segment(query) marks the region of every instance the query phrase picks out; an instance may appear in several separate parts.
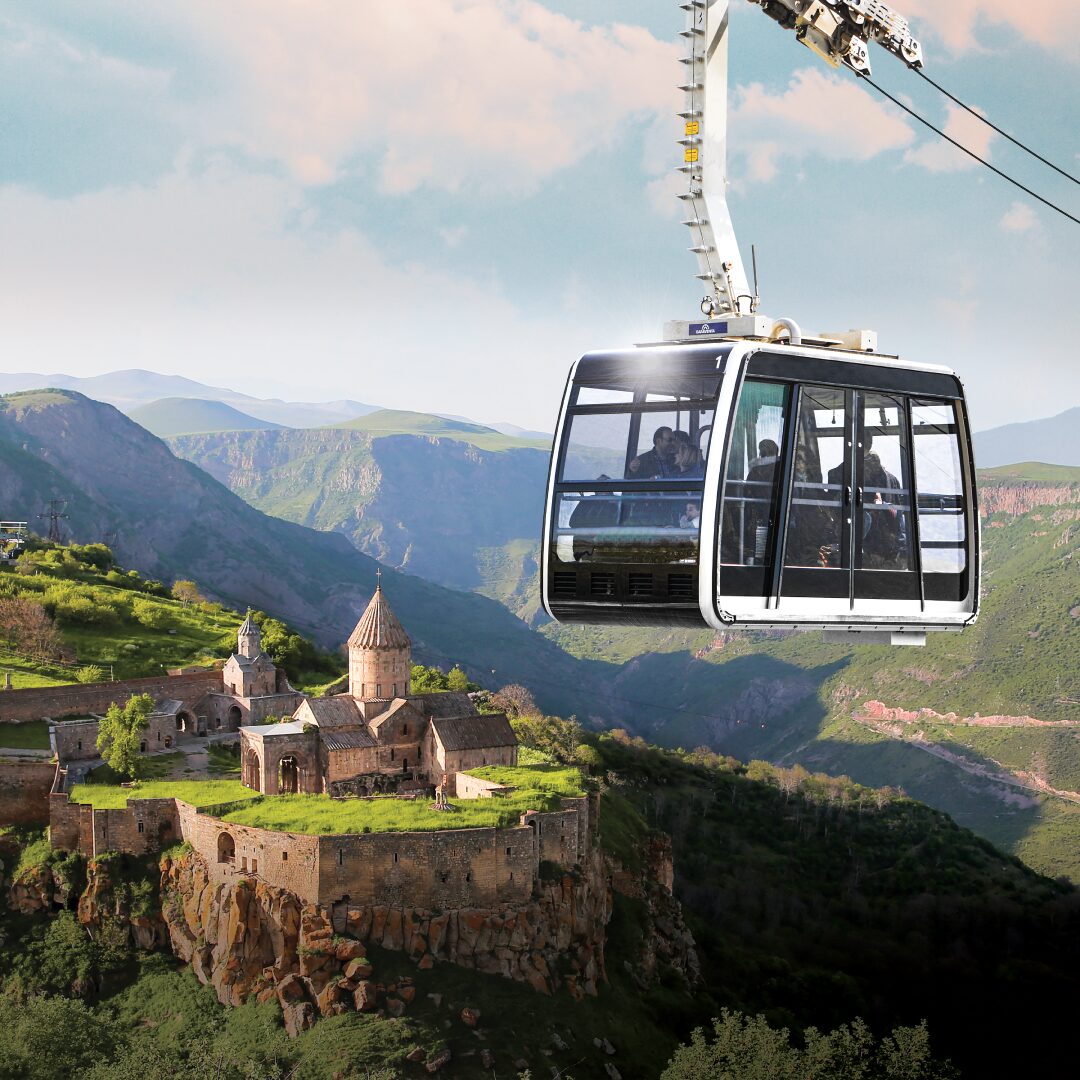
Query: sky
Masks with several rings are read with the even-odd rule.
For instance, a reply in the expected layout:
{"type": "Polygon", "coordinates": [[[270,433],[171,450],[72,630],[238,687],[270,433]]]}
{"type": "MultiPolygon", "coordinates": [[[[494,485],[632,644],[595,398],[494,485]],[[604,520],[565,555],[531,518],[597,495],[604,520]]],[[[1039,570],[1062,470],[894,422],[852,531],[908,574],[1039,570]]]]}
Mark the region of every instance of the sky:
{"type": "MultiPolygon", "coordinates": [[[[665,320],[695,318],[702,290],[676,202],[683,14],[674,0],[438,0],[411,5],[377,0],[100,0],[0,1],[0,365],[4,370],[91,375],[136,366],[260,395],[310,400],[341,398],[552,430],[569,365],[586,350],[658,340],[665,320]]],[[[957,368],[965,382],[976,429],[1058,413],[1079,403],[1080,229],[954,151],[845,72],[835,72],[746,0],[733,0],[730,202],[744,257],[757,245],[763,312],[796,319],[808,333],[865,326],[879,331],[881,350],[957,368]]],[[[1080,175],[1080,38],[1070,32],[1076,0],[897,0],[924,45],[928,75],[1068,171],[1080,175]]],[[[875,47],[874,80],[1004,170],[1080,217],[1080,188],[1028,158],[875,47]]]]}

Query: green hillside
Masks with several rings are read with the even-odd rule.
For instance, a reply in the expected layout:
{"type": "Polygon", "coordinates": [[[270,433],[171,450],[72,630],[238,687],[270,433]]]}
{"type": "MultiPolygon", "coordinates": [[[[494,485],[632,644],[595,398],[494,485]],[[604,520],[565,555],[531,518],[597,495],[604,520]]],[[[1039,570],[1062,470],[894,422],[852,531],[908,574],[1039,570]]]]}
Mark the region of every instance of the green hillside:
{"type": "MultiPolygon", "coordinates": [[[[407,976],[417,990],[400,1020],[352,1012],[321,1021],[294,1041],[285,1037],[276,1001],[225,1009],[167,954],[136,953],[109,915],[88,935],[72,910],[9,918],[0,964],[0,1058],[12,1076],[114,1080],[156,1076],[330,1080],[346,1075],[385,1078],[414,1075],[402,1058],[415,1047],[453,1052],[445,1075],[471,1080],[492,1077],[477,1048],[491,1047],[497,1076],[516,1076],[523,1058],[535,1076],[552,1068],[585,1080],[610,1080],[609,1062],[625,1077],[658,1077],[678,1042],[726,1008],[765,1016],[773,1027],[829,1029],[861,1016],[876,1034],[927,1020],[934,1057],[951,1059],[965,1077],[1018,1076],[1035,1060],[1041,1073],[1067,1076],[1075,1051],[1070,1016],[1080,985],[1080,893],[1040,876],[943,816],[895,792],[858,786],[849,780],[753,763],[747,767],[713,754],[664,752],[619,734],[590,735],[568,723],[532,718],[520,726],[528,745],[553,752],[559,762],[588,759],[600,794],[599,841],[618,872],[598,997],[577,1001],[565,992],[546,997],[505,979],[441,963],[426,971],[402,953],[369,949],[376,979],[388,986],[407,976]],[[666,957],[657,929],[671,940],[670,908],[656,908],[656,894],[638,893],[645,868],[663,874],[669,850],[674,861],[674,891],[694,940],[701,982],[691,986],[666,957]],[[465,1005],[480,1011],[480,1038],[460,1020],[465,1005]],[[47,1021],[50,1039],[27,1044],[28,1027],[47,1021]]],[[[107,855],[104,859],[118,902],[97,894],[96,909],[154,917],[161,877],[152,862],[107,855]]],[[[5,853],[25,872],[46,858],[69,882],[84,879],[81,859],[51,855],[41,839],[18,851],[9,836],[5,853]]]]}
{"type": "Polygon", "coordinates": [[[415,435],[454,439],[472,444],[482,449],[497,452],[513,449],[529,448],[550,451],[550,441],[509,436],[485,426],[411,411],[382,409],[344,423],[331,425],[336,428],[368,432],[374,435],[415,435]]]}
{"type": "Polygon", "coordinates": [[[1074,466],[1047,464],[1040,462],[1025,462],[1018,464],[1014,464],[979,470],[979,478],[983,481],[999,481],[1018,480],[1048,483],[1080,485],[1080,467],[1074,466]]]}
{"type": "Polygon", "coordinates": [[[220,401],[173,397],[159,400],[131,409],[128,417],[160,438],[183,434],[241,430],[260,430],[279,429],[282,425],[254,418],[220,401]]]}
{"type": "Polygon", "coordinates": [[[628,728],[666,746],[705,745],[745,760],[761,758],[849,775],[863,783],[897,785],[1051,874],[1067,874],[1080,881],[1080,808],[1067,794],[1080,790],[1080,730],[1069,723],[1080,719],[1080,502],[1041,507],[1019,515],[994,514],[984,524],[984,593],[979,622],[962,634],[932,634],[924,649],[823,646],[819,634],[701,633],[612,628],[544,627],[545,635],[580,657],[622,665],[603,695],[589,702],[598,722],[613,708],[623,713],[628,728]],[[859,721],[862,703],[873,700],[904,710],[928,709],[963,719],[979,716],[1030,717],[1063,725],[1049,728],[923,722],[902,726],[896,736],[859,721]],[[1039,789],[1044,785],[1067,793],[1062,798],[1039,789]],[[1002,774],[1020,783],[1012,787],[996,778],[1002,774]]]}
{"type": "Polygon", "coordinates": [[[362,552],[440,584],[475,591],[498,600],[524,620],[532,620],[539,612],[537,553],[548,460],[547,449],[504,444],[505,436],[458,421],[385,411],[364,418],[355,426],[298,431],[248,432],[179,437],[169,442],[178,454],[205,470],[251,505],[274,516],[324,531],[342,533],[362,552]],[[403,433],[401,423],[386,424],[386,417],[416,420],[413,433],[403,433]],[[371,431],[359,428],[370,420],[376,423],[371,431]]]}

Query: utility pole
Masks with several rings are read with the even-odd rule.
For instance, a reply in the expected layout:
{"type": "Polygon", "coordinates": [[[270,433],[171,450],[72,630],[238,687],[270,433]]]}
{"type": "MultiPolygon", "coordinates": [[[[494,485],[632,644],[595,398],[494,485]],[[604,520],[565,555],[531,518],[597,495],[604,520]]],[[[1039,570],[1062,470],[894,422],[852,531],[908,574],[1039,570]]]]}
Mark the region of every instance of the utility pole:
{"type": "Polygon", "coordinates": [[[48,502],[48,512],[38,515],[39,519],[49,518],[48,541],[60,544],[62,541],[60,521],[69,517],[63,512],[67,504],[66,500],[54,499],[48,502]]]}

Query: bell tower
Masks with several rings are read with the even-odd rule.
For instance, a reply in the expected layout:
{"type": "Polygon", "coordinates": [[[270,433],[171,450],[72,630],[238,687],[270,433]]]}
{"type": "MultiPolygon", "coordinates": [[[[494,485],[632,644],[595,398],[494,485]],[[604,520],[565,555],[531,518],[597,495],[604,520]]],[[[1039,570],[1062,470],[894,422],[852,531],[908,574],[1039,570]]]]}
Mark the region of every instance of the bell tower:
{"type": "Polygon", "coordinates": [[[410,694],[411,663],[411,642],[404,628],[392,611],[383,594],[380,580],[370,602],[348,640],[349,670],[349,695],[360,701],[387,700],[410,694]]]}
{"type": "Polygon", "coordinates": [[[254,622],[249,611],[238,632],[237,655],[251,659],[255,659],[262,651],[261,646],[261,630],[254,622]]]}

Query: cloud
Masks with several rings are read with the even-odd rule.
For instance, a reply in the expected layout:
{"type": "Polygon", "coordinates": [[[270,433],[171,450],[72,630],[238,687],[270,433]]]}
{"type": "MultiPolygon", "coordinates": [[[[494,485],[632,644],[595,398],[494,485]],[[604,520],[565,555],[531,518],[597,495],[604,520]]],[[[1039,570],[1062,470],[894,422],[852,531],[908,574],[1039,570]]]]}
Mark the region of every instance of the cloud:
{"type": "Polygon", "coordinates": [[[1000,219],[1000,227],[1007,232],[1016,233],[1024,233],[1029,232],[1037,228],[1039,224],[1039,219],[1032,207],[1025,203],[1017,201],[1013,203],[1009,211],[1000,219]]]}
{"type": "Polygon", "coordinates": [[[331,0],[235,0],[225,18],[217,0],[193,0],[168,15],[196,37],[218,73],[230,73],[203,138],[241,146],[250,154],[283,162],[301,184],[326,184],[348,171],[357,156],[374,155],[382,191],[401,195],[424,186],[453,191],[469,185],[490,189],[533,190],[545,178],[616,142],[628,124],[668,110],[677,71],[677,45],[660,41],[642,28],[623,25],[589,27],[530,0],[445,0],[439,4],[345,3],[331,0]]]}
{"type": "Polygon", "coordinates": [[[357,229],[326,230],[305,219],[303,195],[288,177],[254,176],[223,160],[197,172],[184,167],[148,186],[107,189],[63,200],[11,186],[0,188],[5,260],[20,271],[9,275],[0,296],[5,359],[14,370],[65,371],[82,375],[134,366],[180,374],[257,393],[265,380],[292,385],[303,401],[308,386],[336,386],[337,394],[401,408],[428,408],[468,415],[512,413],[533,426],[550,425],[567,370],[552,357],[576,358],[581,352],[582,325],[595,324],[595,305],[583,298],[581,321],[553,320],[547,311],[520,306],[504,289],[460,270],[442,271],[425,257],[387,253],[357,229]]]}
{"type": "Polygon", "coordinates": [[[981,48],[977,33],[979,27],[990,24],[1004,25],[1022,37],[1046,48],[1076,54],[1078,49],[1076,36],[1071,31],[1076,15],[1076,0],[948,0],[947,4],[939,0],[904,0],[903,13],[912,20],[914,30],[921,34],[929,34],[942,40],[951,51],[963,52],[981,48]]]}
{"type": "Polygon", "coordinates": [[[795,72],[783,93],[773,93],[757,82],[735,90],[731,118],[732,146],[742,148],[746,179],[765,183],[777,178],[784,158],[799,160],[814,154],[833,160],[865,161],[887,151],[902,149],[913,143],[915,135],[907,123],[889,108],[879,103],[854,82],[810,68],[795,72]]]}
{"type": "MultiPolygon", "coordinates": [[[[930,139],[918,147],[908,151],[904,157],[905,161],[922,167],[933,173],[961,172],[978,167],[978,162],[936,135],[931,135],[930,139]]],[[[947,135],[985,160],[989,160],[992,143],[996,136],[992,129],[965,110],[949,103],[947,107],[948,116],[942,129],[947,135]]]]}

